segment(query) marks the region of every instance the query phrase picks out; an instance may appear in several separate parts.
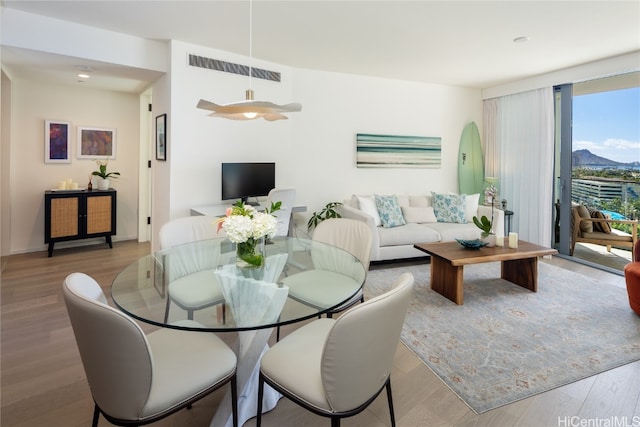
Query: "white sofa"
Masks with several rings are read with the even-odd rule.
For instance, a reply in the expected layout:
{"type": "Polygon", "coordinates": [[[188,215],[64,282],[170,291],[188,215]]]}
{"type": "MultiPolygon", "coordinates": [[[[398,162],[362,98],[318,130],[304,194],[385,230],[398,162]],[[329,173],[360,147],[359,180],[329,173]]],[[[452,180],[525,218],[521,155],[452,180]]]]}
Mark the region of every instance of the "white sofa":
{"type": "MultiPolygon", "coordinates": [[[[344,217],[364,221],[371,229],[373,234],[371,253],[371,261],[379,261],[420,257],[424,257],[425,253],[414,248],[413,244],[444,241],[453,241],[457,239],[473,239],[480,238],[481,230],[475,226],[472,220],[473,216],[492,218],[492,207],[479,204],[479,194],[467,195],[459,198],[464,200],[464,219],[459,222],[440,222],[448,215],[442,215],[442,204],[438,202],[435,212],[432,203],[433,196],[429,194],[412,196],[406,195],[394,195],[402,211],[405,224],[396,226],[386,227],[382,225],[376,207],[374,195],[354,195],[349,199],[344,200],[337,210],[344,217]],[[440,213],[440,220],[436,217],[436,213],[440,213]]],[[[504,212],[493,207],[493,230],[497,237],[504,237],[504,212]]]]}

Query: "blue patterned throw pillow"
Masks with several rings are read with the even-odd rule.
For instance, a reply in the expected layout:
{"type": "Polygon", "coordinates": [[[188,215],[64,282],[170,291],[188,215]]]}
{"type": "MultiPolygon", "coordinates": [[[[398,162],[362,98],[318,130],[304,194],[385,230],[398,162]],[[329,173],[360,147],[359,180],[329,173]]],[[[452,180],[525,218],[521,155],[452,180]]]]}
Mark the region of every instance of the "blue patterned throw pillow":
{"type": "Polygon", "coordinates": [[[460,195],[450,194],[439,194],[432,192],[432,203],[434,210],[434,212],[438,222],[459,223],[467,223],[465,216],[466,197],[464,194],[460,195]]]}
{"type": "Polygon", "coordinates": [[[407,224],[406,223],[396,196],[395,195],[389,196],[384,196],[374,195],[376,204],[383,228],[389,228],[407,224]]]}

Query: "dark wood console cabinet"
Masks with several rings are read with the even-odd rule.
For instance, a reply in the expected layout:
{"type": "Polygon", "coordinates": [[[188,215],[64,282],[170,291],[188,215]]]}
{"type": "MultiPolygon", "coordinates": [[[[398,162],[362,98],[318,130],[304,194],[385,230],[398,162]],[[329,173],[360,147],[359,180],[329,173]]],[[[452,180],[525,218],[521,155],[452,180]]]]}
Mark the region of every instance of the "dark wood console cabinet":
{"type": "Polygon", "coordinates": [[[45,191],[45,243],[48,243],[48,256],[52,257],[55,242],[98,237],[105,237],[107,245],[112,248],[111,236],[116,234],[116,190],[111,190],[45,191]]]}

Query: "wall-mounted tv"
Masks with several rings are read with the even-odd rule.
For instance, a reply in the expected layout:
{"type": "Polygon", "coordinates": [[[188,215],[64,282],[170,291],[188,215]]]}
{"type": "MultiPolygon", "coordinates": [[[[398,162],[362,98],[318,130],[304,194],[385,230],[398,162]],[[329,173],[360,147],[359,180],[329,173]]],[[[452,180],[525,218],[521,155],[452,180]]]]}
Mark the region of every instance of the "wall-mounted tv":
{"type": "Polygon", "coordinates": [[[248,204],[248,197],[258,197],[268,195],[269,191],[275,187],[275,163],[222,163],[221,174],[222,196],[222,200],[239,199],[248,204]]]}

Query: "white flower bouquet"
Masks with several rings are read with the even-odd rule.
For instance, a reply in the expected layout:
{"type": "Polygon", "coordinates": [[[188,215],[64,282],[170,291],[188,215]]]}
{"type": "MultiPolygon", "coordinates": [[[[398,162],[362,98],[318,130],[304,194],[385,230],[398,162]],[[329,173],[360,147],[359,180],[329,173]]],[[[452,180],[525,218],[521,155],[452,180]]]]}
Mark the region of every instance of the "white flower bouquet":
{"type": "Polygon", "coordinates": [[[272,205],[272,209],[265,212],[258,212],[254,207],[249,205],[245,206],[242,201],[238,201],[235,205],[227,209],[226,216],[216,221],[218,225],[218,231],[224,229],[229,240],[237,244],[237,255],[239,259],[254,267],[261,267],[264,263],[264,254],[257,250],[257,245],[265,238],[270,239],[275,235],[277,226],[277,219],[270,213],[276,210],[275,206],[279,207],[279,203],[272,205]]]}

